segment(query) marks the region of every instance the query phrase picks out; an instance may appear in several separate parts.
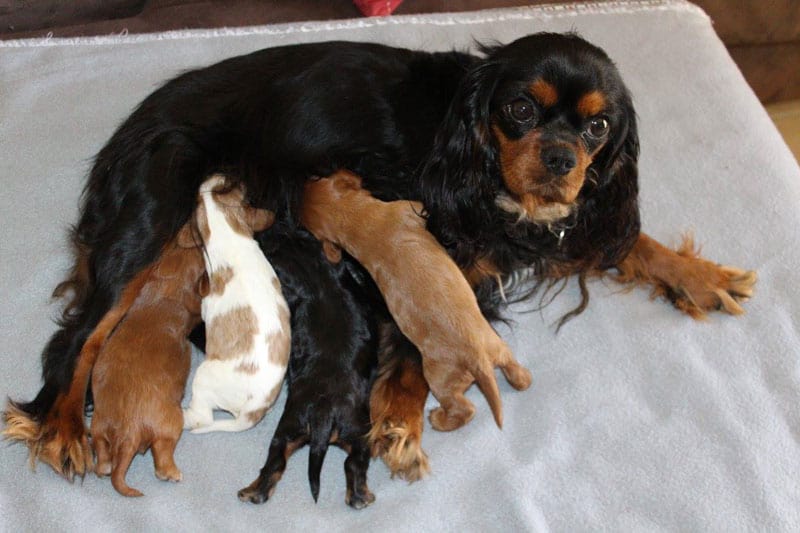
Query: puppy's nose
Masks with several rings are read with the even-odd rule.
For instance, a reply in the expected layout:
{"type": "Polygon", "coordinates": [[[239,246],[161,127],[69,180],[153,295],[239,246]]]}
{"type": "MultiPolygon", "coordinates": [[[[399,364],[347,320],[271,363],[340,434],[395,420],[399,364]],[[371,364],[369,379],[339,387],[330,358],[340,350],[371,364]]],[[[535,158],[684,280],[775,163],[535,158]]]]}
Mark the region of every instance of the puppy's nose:
{"type": "Polygon", "coordinates": [[[540,155],[542,162],[547,169],[552,173],[559,176],[567,174],[575,167],[577,163],[575,153],[569,148],[561,146],[550,146],[542,149],[540,155]]]}

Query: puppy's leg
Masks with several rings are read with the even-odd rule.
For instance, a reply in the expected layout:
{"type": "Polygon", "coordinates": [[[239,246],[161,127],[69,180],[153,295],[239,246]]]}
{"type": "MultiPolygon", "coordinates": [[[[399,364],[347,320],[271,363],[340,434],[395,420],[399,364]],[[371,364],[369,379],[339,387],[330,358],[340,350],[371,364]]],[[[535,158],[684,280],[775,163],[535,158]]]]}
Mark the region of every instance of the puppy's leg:
{"type": "Polygon", "coordinates": [[[364,438],[359,437],[352,443],[350,451],[344,465],[347,486],[345,502],[350,506],[356,509],[361,509],[369,505],[375,501],[375,496],[369,489],[367,485],[367,472],[370,460],[370,451],[364,438]]]}
{"type": "Polygon", "coordinates": [[[512,352],[504,342],[501,347],[495,351],[494,365],[500,367],[507,381],[517,390],[526,390],[531,385],[532,379],[530,371],[515,360],[512,352]]]}
{"type": "Polygon", "coordinates": [[[429,419],[434,429],[441,431],[452,431],[466,424],[473,418],[475,411],[474,405],[464,397],[464,392],[476,379],[464,369],[452,367],[427,358],[423,358],[424,375],[430,387],[432,393],[440,403],[440,407],[433,409],[430,413],[429,419]]]}
{"type": "Polygon", "coordinates": [[[183,410],[183,425],[184,429],[196,430],[210,425],[214,423],[213,410],[217,404],[212,391],[214,380],[205,361],[198,368],[195,374],[192,385],[192,395],[189,406],[183,410]]]}
{"type": "Polygon", "coordinates": [[[258,477],[248,486],[238,491],[238,497],[241,501],[259,504],[264,502],[271,498],[277,485],[283,474],[289,457],[308,440],[308,436],[297,418],[298,413],[288,403],[272,439],[267,460],[258,477]]]}
{"type": "Polygon", "coordinates": [[[368,438],[373,456],[380,456],[392,472],[392,476],[396,475],[411,482],[420,479],[429,472],[428,458],[421,446],[421,439],[424,422],[424,409],[429,389],[423,374],[419,353],[413,345],[392,324],[393,334],[384,337],[390,342],[382,346],[379,355],[379,372],[370,394],[370,415],[372,426],[368,438]]]}
{"type": "Polygon", "coordinates": [[[739,304],[752,296],[757,277],[755,271],[747,271],[732,267],[717,265],[700,257],[694,248],[691,238],[686,238],[676,252],[667,248],[645,234],[640,235],[632,250],[616,267],[620,273],[615,279],[622,283],[651,284],[653,296],[662,296],[670,300],[675,307],[697,319],[704,318],[709,311],[719,310],[735,315],[741,314],[745,311],[739,304]]]}
{"type": "Polygon", "coordinates": [[[110,475],[112,471],[112,457],[110,451],[110,446],[108,440],[102,435],[93,433],[92,443],[95,451],[97,461],[95,467],[95,472],[98,477],[102,477],[110,475]]]}
{"type": "Polygon", "coordinates": [[[155,474],[157,478],[163,481],[171,481],[178,482],[182,480],[182,474],[174,461],[174,452],[177,445],[177,439],[170,437],[162,437],[154,440],[151,447],[155,470],[155,474]]]}

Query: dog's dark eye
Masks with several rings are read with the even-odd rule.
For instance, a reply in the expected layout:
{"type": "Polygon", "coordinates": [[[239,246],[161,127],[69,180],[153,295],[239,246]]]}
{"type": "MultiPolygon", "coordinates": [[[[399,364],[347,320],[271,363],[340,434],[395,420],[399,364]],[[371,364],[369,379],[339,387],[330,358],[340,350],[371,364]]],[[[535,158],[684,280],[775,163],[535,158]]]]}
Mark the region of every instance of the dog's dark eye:
{"type": "Polygon", "coordinates": [[[608,120],[602,117],[596,117],[591,119],[588,125],[587,129],[587,133],[593,137],[600,138],[604,136],[608,133],[609,129],[609,124],[608,120]]]}
{"type": "Polygon", "coordinates": [[[535,115],[535,111],[532,103],[524,99],[518,99],[507,105],[508,114],[517,122],[524,123],[531,121],[535,115]]]}

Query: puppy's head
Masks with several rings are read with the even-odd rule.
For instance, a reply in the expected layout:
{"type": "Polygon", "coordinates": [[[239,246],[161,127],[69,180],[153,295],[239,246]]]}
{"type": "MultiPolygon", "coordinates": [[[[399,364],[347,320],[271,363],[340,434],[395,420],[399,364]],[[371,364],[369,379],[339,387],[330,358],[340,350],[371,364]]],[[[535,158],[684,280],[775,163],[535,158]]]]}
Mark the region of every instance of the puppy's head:
{"type": "Polygon", "coordinates": [[[489,50],[489,63],[494,65],[496,84],[487,101],[487,125],[496,144],[500,171],[505,191],[499,196],[498,205],[507,210],[516,210],[531,221],[547,223],[570,214],[584,185],[602,186],[623,163],[625,145],[634,152],[627,156],[632,162],[636,161],[638,142],[636,138],[635,117],[628,92],[612,62],[603,51],[574,35],[538,34],[523,38],[504,47],[489,50]]]}
{"type": "Polygon", "coordinates": [[[255,233],[267,229],[274,223],[275,215],[270,211],[249,206],[246,201],[243,185],[236,185],[221,175],[215,174],[202,183],[199,190],[196,217],[197,226],[204,242],[208,242],[211,234],[208,219],[208,213],[210,209],[220,210],[224,215],[229,226],[235,231],[246,236],[251,236],[255,233]]]}

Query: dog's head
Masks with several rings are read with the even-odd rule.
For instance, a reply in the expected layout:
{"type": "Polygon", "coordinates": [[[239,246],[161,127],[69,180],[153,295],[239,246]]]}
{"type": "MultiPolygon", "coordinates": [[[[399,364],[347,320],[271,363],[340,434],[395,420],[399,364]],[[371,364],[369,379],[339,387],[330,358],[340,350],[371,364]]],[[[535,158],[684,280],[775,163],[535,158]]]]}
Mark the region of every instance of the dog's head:
{"type": "MultiPolygon", "coordinates": [[[[442,241],[480,240],[482,236],[471,234],[487,226],[486,221],[500,217],[513,218],[514,222],[550,228],[563,224],[576,225],[576,219],[592,215],[583,211],[596,209],[601,197],[608,196],[600,203],[625,204],[624,210],[635,210],[638,146],[635,115],[629,94],[615,66],[603,51],[574,34],[554,34],[543,33],[525,37],[504,46],[483,48],[486,56],[465,75],[437,137],[434,154],[425,170],[422,186],[430,227],[442,241]]],[[[638,210],[634,216],[638,232],[638,210]]]]}

